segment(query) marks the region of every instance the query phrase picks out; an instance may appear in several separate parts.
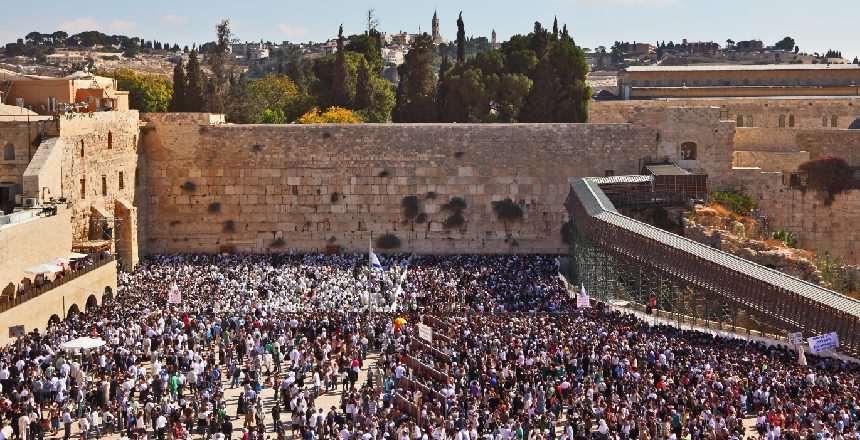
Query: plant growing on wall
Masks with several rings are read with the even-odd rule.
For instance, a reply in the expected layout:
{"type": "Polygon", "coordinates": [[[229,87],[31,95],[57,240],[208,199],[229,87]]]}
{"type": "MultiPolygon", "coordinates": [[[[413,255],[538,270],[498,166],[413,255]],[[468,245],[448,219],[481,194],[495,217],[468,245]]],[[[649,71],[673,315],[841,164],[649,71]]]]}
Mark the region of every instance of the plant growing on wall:
{"type": "Polygon", "coordinates": [[[467,208],[467,202],[461,197],[454,196],[449,201],[449,202],[441,206],[442,210],[452,212],[443,223],[446,229],[461,228],[465,223],[465,219],[462,212],[467,208]]]}
{"type": "Polygon", "coordinates": [[[331,195],[330,200],[332,204],[337,203],[340,199],[340,194],[337,192],[333,192],[331,195]]]}
{"type": "Polygon", "coordinates": [[[378,173],[378,177],[388,177],[390,174],[390,172],[386,169],[384,169],[378,173]]]}
{"type": "Polygon", "coordinates": [[[395,235],[391,233],[386,233],[376,239],[375,243],[378,248],[383,249],[398,249],[401,245],[401,240],[395,235]]]}
{"type": "Polygon", "coordinates": [[[285,240],[281,237],[276,237],[271,243],[270,247],[275,248],[281,248],[285,246],[286,244],[285,240]]]}
{"type": "Polygon", "coordinates": [[[571,225],[569,221],[562,223],[560,230],[561,240],[564,244],[570,245],[572,241],[572,232],[571,225]]]}
{"type": "Polygon", "coordinates": [[[228,220],[223,223],[223,232],[229,233],[233,233],[236,231],[235,224],[234,220],[228,220]]]}
{"type": "Polygon", "coordinates": [[[441,208],[444,210],[455,212],[461,212],[467,208],[467,204],[465,200],[461,197],[454,196],[456,197],[451,198],[448,203],[444,204],[441,208]]]}
{"type": "Polygon", "coordinates": [[[496,215],[497,219],[505,223],[523,220],[523,209],[509,198],[506,199],[492,202],[493,211],[496,215]]]}
{"type": "Polygon", "coordinates": [[[221,204],[218,202],[213,202],[208,205],[207,210],[210,213],[219,213],[221,210],[221,204]]]}
{"type": "Polygon", "coordinates": [[[443,224],[445,228],[449,229],[453,229],[462,227],[465,223],[465,218],[461,212],[454,212],[448,216],[443,224]]]}
{"type": "Polygon", "coordinates": [[[827,191],[827,197],[824,202],[828,205],[832,203],[836,195],[851,187],[853,182],[853,168],[843,159],[830,156],[826,156],[819,159],[811,160],[800,165],[799,170],[807,174],[807,188],[815,190],[827,191]]]}
{"type": "Polygon", "coordinates": [[[414,195],[403,196],[403,198],[401,201],[401,207],[404,217],[410,220],[414,220],[421,212],[421,208],[420,201],[418,197],[414,195]]]}
{"type": "Polygon", "coordinates": [[[437,197],[437,193],[433,191],[428,191],[425,195],[425,199],[430,200],[432,200],[436,198],[437,197]]]}
{"type": "Polygon", "coordinates": [[[195,183],[191,181],[186,181],[179,187],[184,191],[189,192],[193,192],[196,191],[197,187],[195,183]]]}

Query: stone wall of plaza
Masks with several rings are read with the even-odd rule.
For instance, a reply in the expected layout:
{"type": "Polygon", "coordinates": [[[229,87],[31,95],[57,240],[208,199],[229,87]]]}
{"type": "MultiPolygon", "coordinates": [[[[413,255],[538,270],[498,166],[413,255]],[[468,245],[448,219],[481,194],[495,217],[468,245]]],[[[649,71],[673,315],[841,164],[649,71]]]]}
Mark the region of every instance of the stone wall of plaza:
{"type": "MultiPolygon", "coordinates": [[[[35,154],[42,139],[52,136],[57,136],[59,131],[59,124],[49,117],[37,116],[11,116],[4,114],[0,114],[0,184],[11,184],[12,188],[8,195],[8,200],[14,200],[14,195],[22,193],[23,183],[23,174],[35,154]]],[[[1,204],[7,200],[0,200],[1,204]]]]}
{"type": "Polygon", "coordinates": [[[720,118],[738,123],[738,117],[742,116],[742,127],[779,128],[784,120],[784,128],[813,129],[832,128],[847,128],[855,119],[860,118],[860,97],[830,98],[812,98],[792,97],[790,98],[714,98],[692,99],[669,99],[634,101],[605,101],[593,102],[589,108],[589,121],[597,123],[612,122],[626,122],[630,111],[635,108],[690,107],[715,107],[720,109],[720,118]],[[789,126],[793,118],[794,126],[789,126]]]}
{"type": "Polygon", "coordinates": [[[0,346],[4,346],[10,341],[8,327],[23,325],[26,333],[35,329],[44,330],[50,321],[58,321],[67,317],[70,311],[84,311],[89,307],[102,304],[106,295],[113,296],[117,291],[117,261],[111,261],[107,263],[73,279],[19,305],[0,312],[0,346]]]}
{"type": "MultiPolygon", "coordinates": [[[[0,226],[0,255],[2,255],[2,264],[0,264],[0,290],[4,290],[11,282],[16,288],[18,284],[25,276],[32,279],[32,275],[23,273],[26,268],[60,257],[68,257],[72,247],[71,222],[72,209],[68,209],[63,205],[58,205],[58,215],[47,217],[41,217],[18,223],[4,225],[0,226]]],[[[0,326],[0,334],[4,330],[0,326]]]]}
{"type": "Polygon", "coordinates": [[[569,177],[603,175],[609,170],[619,175],[637,173],[641,158],[657,154],[657,129],[629,124],[559,124],[475,125],[465,124],[313,126],[248,126],[218,125],[196,115],[143,115],[147,123],[143,137],[146,177],[138,190],[149,195],[141,205],[140,229],[145,231],[146,252],[216,252],[224,245],[245,252],[319,251],[333,244],[350,251],[366,251],[370,239],[391,232],[402,240],[401,252],[444,253],[563,252],[559,229],[565,220],[564,201],[569,191],[569,177]],[[509,198],[523,206],[524,220],[506,225],[495,218],[491,202],[509,198]],[[463,227],[446,228],[443,223],[452,214],[442,207],[454,197],[462,197],[466,202],[463,227]],[[400,203],[408,195],[417,195],[428,218],[423,224],[404,218],[400,203]]]}

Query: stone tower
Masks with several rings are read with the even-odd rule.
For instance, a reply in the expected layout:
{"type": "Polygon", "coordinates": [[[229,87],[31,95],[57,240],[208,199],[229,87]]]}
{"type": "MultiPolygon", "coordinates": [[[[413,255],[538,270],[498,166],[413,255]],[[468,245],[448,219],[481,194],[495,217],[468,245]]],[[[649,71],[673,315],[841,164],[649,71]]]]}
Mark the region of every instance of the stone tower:
{"type": "Polygon", "coordinates": [[[435,9],[432,21],[432,36],[434,44],[438,44],[442,42],[440,32],[440,22],[437,13],[435,9]]]}
{"type": "Polygon", "coordinates": [[[495,47],[497,43],[497,37],[496,32],[493,28],[491,35],[491,41],[492,47],[496,48],[495,47]]]}

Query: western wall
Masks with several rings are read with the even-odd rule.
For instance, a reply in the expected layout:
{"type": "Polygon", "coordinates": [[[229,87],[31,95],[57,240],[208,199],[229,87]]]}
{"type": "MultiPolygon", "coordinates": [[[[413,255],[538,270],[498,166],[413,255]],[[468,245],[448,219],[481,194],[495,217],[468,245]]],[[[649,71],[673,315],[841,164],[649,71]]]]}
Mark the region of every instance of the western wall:
{"type": "MultiPolygon", "coordinates": [[[[321,251],[332,245],[348,251],[364,251],[370,240],[391,232],[403,242],[397,251],[439,253],[484,252],[564,252],[559,230],[566,217],[562,206],[570,177],[638,174],[643,159],[668,159],[687,169],[708,174],[711,188],[743,191],[756,197],[775,228],[788,228],[813,249],[831,248],[851,262],[857,259],[857,238],[841,232],[860,202],[850,192],[828,207],[808,195],[800,197],[784,186],[782,171],[791,172],[805,160],[831,154],[844,156],[850,163],[858,163],[860,133],[842,128],[811,128],[812,115],[800,119],[808,128],[738,127],[722,106],[685,106],[664,101],[652,106],[652,102],[593,103],[593,123],[577,125],[553,124],[477,125],[465,124],[272,126],[223,124],[223,116],[204,114],[143,114],[139,163],[144,170],[139,177],[135,207],[140,209],[137,243],[144,252],[215,252],[226,249],[249,252],[321,251]],[[510,198],[524,209],[523,221],[501,222],[493,213],[492,202],[510,198]],[[454,196],[466,200],[463,226],[444,225],[454,211],[444,209],[454,196]],[[421,218],[407,218],[400,204],[411,194],[420,198],[421,218]],[[681,144],[695,144],[695,158],[682,156],[681,144]],[[815,204],[816,215],[803,215],[815,204]]],[[[840,121],[849,119],[855,107],[843,99],[813,101],[828,112],[840,107],[840,121]]],[[[769,103],[779,99],[762,102],[754,119],[766,120],[773,110],[769,103]]]]}

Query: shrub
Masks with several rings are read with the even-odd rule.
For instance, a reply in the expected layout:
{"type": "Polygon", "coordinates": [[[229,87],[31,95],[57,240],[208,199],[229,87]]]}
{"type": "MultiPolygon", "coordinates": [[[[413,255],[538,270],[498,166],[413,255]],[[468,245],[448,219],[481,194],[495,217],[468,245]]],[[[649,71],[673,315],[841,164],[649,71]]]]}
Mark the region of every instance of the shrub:
{"type": "Polygon", "coordinates": [[[378,177],[387,177],[391,174],[390,173],[388,170],[384,169],[378,173],[378,177]]]}
{"type": "Polygon", "coordinates": [[[523,217],[523,209],[509,198],[506,199],[492,202],[493,210],[499,220],[504,222],[517,221],[521,220],[523,217]]]}
{"type": "Polygon", "coordinates": [[[463,157],[464,153],[465,152],[459,151],[458,151],[454,153],[454,157],[458,159],[463,157]]]}
{"type": "Polygon", "coordinates": [[[791,232],[783,230],[778,230],[772,233],[772,238],[779,241],[786,246],[790,248],[796,248],[798,244],[798,240],[797,240],[795,235],[791,232]]]}
{"type": "Polygon", "coordinates": [[[428,191],[425,196],[425,199],[432,200],[436,198],[437,197],[437,193],[433,191],[428,191]]]}
{"type": "Polygon", "coordinates": [[[416,221],[417,223],[421,224],[426,223],[429,219],[427,214],[425,213],[421,213],[417,216],[416,221]]]}
{"type": "Polygon", "coordinates": [[[401,240],[395,235],[391,233],[387,233],[377,238],[376,243],[377,248],[384,249],[395,249],[401,247],[401,240]]]}
{"type": "Polygon", "coordinates": [[[180,220],[174,220],[170,222],[170,226],[174,226],[178,225],[182,223],[180,220]]]}
{"type": "Polygon", "coordinates": [[[273,248],[280,248],[285,246],[286,244],[285,240],[281,237],[278,237],[272,241],[271,246],[273,248]]]}
{"type": "Polygon", "coordinates": [[[197,187],[195,183],[190,181],[185,181],[180,187],[183,191],[192,192],[196,191],[197,187]]]}
{"type": "Polygon", "coordinates": [[[822,158],[808,161],[800,165],[799,170],[807,173],[807,188],[815,190],[822,190],[827,192],[828,196],[824,203],[830,204],[837,195],[849,187],[853,178],[853,170],[844,159],[828,156],[822,158]]]}
{"type": "Polygon", "coordinates": [[[219,213],[221,210],[221,204],[218,202],[213,202],[208,205],[207,210],[210,213],[219,213]]]}
{"type": "Polygon", "coordinates": [[[573,231],[571,229],[571,225],[569,221],[562,223],[560,231],[561,239],[562,243],[569,245],[571,244],[572,235],[573,231]]]}
{"type": "Polygon", "coordinates": [[[420,213],[421,209],[420,205],[420,201],[418,197],[414,195],[409,195],[404,197],[401,202],[401,206],[403,213],[406,218],[411,220],[416,218],[420,213]]]}
{"type": "Polygon", "coordinates": [[[456,197],[451,198],[448,203],[444,204],[441,208],[444,210],[452,211],[456,213],[461,212],[467,208],[467,203],[463,198],[454,196],[456,197]]]}
{"type": "Polygon", "coordinates": [[[261,152],[262,148],[262,145],[260,144],[255,144],[253,145],[252,146],[252,151],[256,153],[257,153],[261,152]]]}
{"type": "Polygon", "coordinates": [[[711,201],[722,205],[730,211],[743,216],[748,216],[757,206],[757,202],[749,196],[745,194],[733,192],[725,192],[715,191],[711,193],[711,201]]]}
{"type": "Polygon", "coordinates": [[[235,224],[236,223],[232,220],[228,220],[223,223],[223,232],[232,233],[236,231],[235,224]]]}
{"type": "Polygon", "coordinates": [[[330,199],[331,203],[335,203],[339,201],[340,197],[340,194],[337,192],[333,192],[330,197],[330,199]]]}
{"type": "Polygon", "coordinates": [[[462,227],[465,223],[465,219],[461,212],[455,212],[446,219],[444,223],[444,227],[450,229],[462,227]]]}

